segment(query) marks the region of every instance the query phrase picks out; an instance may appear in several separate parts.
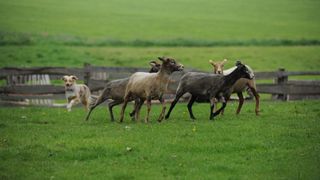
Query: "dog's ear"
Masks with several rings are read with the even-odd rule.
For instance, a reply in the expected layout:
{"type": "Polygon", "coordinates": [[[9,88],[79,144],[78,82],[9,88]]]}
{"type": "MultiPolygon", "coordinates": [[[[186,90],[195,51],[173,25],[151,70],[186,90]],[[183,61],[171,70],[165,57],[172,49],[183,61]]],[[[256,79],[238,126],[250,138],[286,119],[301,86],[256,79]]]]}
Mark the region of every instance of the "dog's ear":
{"type": "Polygon", "coordinates": [[[65,81],[67,77],[68,76],[64,76],[60,79],[64,81],[65,81]]]}
{"type": "Polygon", "coordinates": [[[70,77],[74,80],[78,80],[79,79],[75,76],[73,75],[70,77]]]}

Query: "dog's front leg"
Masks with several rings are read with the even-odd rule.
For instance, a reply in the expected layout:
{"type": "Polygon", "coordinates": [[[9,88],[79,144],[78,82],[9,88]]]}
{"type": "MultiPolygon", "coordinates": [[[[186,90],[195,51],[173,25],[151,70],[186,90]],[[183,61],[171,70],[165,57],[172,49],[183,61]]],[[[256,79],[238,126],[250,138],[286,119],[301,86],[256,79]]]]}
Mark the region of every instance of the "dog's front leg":
{"type": "Polygon", "coordinates": [[[70,112],[73,105],[75,105],[79,103],[80,102],[76,99],[72,99],[68,104],[67,107],[68,112],[70,112]]]}

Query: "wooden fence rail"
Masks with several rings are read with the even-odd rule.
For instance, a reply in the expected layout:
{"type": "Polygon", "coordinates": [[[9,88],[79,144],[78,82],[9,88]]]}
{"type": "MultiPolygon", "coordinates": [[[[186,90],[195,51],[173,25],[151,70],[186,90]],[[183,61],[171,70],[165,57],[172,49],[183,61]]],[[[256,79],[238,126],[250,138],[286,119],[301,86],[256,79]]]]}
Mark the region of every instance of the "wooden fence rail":
{"type": "MultiPolygon", "coordinates": [[[[61,80],[61,84],[51,84],[51,80],[60,80],[63,75],[75,75],[86,84],[90,87],[91,91],[97,94],[99,90],[103,89],[106,83],[111,80],[123,78],[130,76],[133,72],[148,72],[147,68],[112,67],[103,67],[93,66],[86,63],[83,68],[50,67],[20,68],[12,67],[0,68],[0,80],[5,81],[4,85],[0,87],[0,101],[4,102],[13,101],[19,101],[29,99],[52,99],[50,100],[64,99],[64,88],[61,80]],[[35,83],[30,83],[30,78],[37,76],[35,83]]],[[[272,79],[274,83],[269,83],[257,84],[258,93],[272,94],[273,99],[289,100],[292,99],[301,99],[320,98],[320,80],[289,80],[289,76],[309,76],[320,75],[320,71],[309,71],[289,72],[282,69],[277,70],[279,71],[269,72],[255,72],[255,77],[257,80],[266,79],[272,79]]],[[[183,72],[176,72],[171,76],[172,82],[169,86],[168,94],[174,94],[183,72]]],[[[194,69],[187,69],[184,71],[198,71],[194,69]]],[[[48,101],[39,101],[43,103],[48,101]]]]}

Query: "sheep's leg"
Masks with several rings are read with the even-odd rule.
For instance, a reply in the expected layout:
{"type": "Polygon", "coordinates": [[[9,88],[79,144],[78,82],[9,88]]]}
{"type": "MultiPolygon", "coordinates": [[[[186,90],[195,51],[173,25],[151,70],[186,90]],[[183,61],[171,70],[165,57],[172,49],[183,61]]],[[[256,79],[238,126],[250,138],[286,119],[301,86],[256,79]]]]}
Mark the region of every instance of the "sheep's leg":
{"type": "MultiPolygon", "coordinates": [[[[227,97],[225,99],[226,102],[229,101],[229,100],[231,96],[231,94],[227,95],[227,97]]],[[[224,115],[224,108],[223,108],[220,113],[222,115],[224,115]]]]}
{"type": "Polygon", "coordinates": [[[113,123],[114,119],[113,110],[112,110],[114,106],[121,104],[123,101],[121,100],[116,100],[108,104],[108,107],[110,115],[111,120],[113,123]]]}
{"type": "Polygon", "coordinates": [[[124,117],[124,113],[128,102],[129,102],[129,94],[128,94],[124,97],[124,101],[121,111],[120,118],[120,122],[123,122],[124,117]]]}
{"type": "Polygon", "coordinates": [[[224,115],[224,109],[222,109],[220,114],[223,115],[224,115]]]}
{"type": "Polygon", "coordinates": [[[214,105],[214,108],[212,112],[212,113],[216,112],[217,108],[218,101],[215,97],[213,101],[214,105]]]}
{"type": "Polygon", "coordinates": [[[259,107],[261,106],[259,106],[260,102],[259,104],[260,100],[260,97],[255,88],[250,85],[247,86],[251,89],[251,90],[255,98],[256,103],[255,110],[256,115],[259,115],[260,109],[259,107]]]}
{"type": "Polygon", "coordinates": [[[227,102],[224,97],[221,98],[222,102],[222,107],[219,109],[214,113],[213,112],[213,117],[218,116],[216,115],[220,114],[221,111],[224,110],[225,106],[226,107],[227,102]]]}
{"type": "Polygon", "coordinates": [[[242,92],[238,92],[237,94],[239,99],[239,102],[236,114],[239,114],[241,110],[242,106],[244,102],[244,98],[242,92]]]}
{"type": "Polygon", "coordinates": [[[148,123],[149,121],[149,116],[151,108],[151,99],[150,95],[147,99],[147,113],[145,119],[145,123],[148,123]]]}
{"type": "Polygon", "coordinates": [[[158,119],[158,122],[161,122],[163,120],[165,113],[166,107],[165,102],[162,96],[159,98],[159,100],[162,105],[162,111],[158,119]]]}
{"type": "Polygon", "coordinates": [[[214,119],[214,115],[213,111],[215,108],[216,103],[215,102],[215,98],[211,98],[210,101],[210,120],[213,120],[214,119]]]}
{"type": "Polygon", "coordinates": [[[170,116],[170,114],[173,109],[180,98],[184,93],[180,92],[182,93],[177,93],[173,102],[172,102],[168,112],[167,113],[165,117],[165,119],[168,119],[170,116]]]}
{"type": "Polygon", "coordinates": [[[136,110],[137,107],[140,103],[140,99],[136,98],[138,99],[135,99],[134,107],[133,111],[129,114],[131,118],[132,117],[134,121],[134,117],[136,110]]]}
{"type": "Polygon", "coordinates": [[[88,112],[85,120],[87,121],[89,118],[91,114],[91,113],[95,108],[106,100],[109,99],[105,97],[103,92],[98,98],[92,106],[93,101],[92,103],[91,101],[89,108],[89,112],[88,112]]]}
{"type": "Polygon", "coordinates": [[[195,101],[197,97],[193,95],[191,95],[191,97],[187,106],[188,108],[189,114],[191,119],[195,120],[196,119],[193,114],[192,110],[192,106],[195,101]]]}
{"type": "Polygon", "coordinates": [[[139,121],[140,117],[139,118],[141,108],[145,100],[146,99],[140,99],[139,102],[138,106],[136,108],[134,116],[135,114],[135,120],[138,121],[139,121]]]}

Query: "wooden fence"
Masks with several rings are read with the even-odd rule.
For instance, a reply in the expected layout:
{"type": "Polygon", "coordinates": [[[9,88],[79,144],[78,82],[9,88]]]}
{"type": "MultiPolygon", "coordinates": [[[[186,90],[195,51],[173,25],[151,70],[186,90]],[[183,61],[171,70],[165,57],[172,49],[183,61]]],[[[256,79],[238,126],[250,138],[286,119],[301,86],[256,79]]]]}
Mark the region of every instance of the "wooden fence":
{"type": "MultiPolygon", "coordinates": [[[[84,64],[83,68],[48,67],[24,68],[7,67],[0,69],[0,79],[2,82],[2,86],[0,86],[0,105],[30,105],[63,106],[65,101],[58,103],[54,100],[64,100],[64,87],[62,83],[61,78],[64,75],[75,75],[88,86],[94,94],[98,94],[100,89],[101,91],[107,82],[111,80],[123,78],[130,76],[133,72],[148,72],[147,68],[110,67],[99,67],[88,64],[84,64]],[[61,82],[57,84],[51,82],[61,82]]],[[[270,72],[256,72],[255,75],[257,80],[266,79],[272,79],[273,83],[258,83],[257,88],[259,93],[272,94],[273,99],[289,100],[298,99],[309,99],[320,98],[320,81],[314,80],[289,80],[289,77],[294,76],[305,76],[320,75],[320,71],[312,72],[288,72],[283,69],[279,69],[278,71],[270,72]]],[[[172,81],[168,90],[169,97],[172,97],[179,82],[180,77],[183,75],[183,72],[176,72],[171,77],[172,81]]],[[[186,69],[186,71],[196,71],[193,69],[186,69]]]]}

